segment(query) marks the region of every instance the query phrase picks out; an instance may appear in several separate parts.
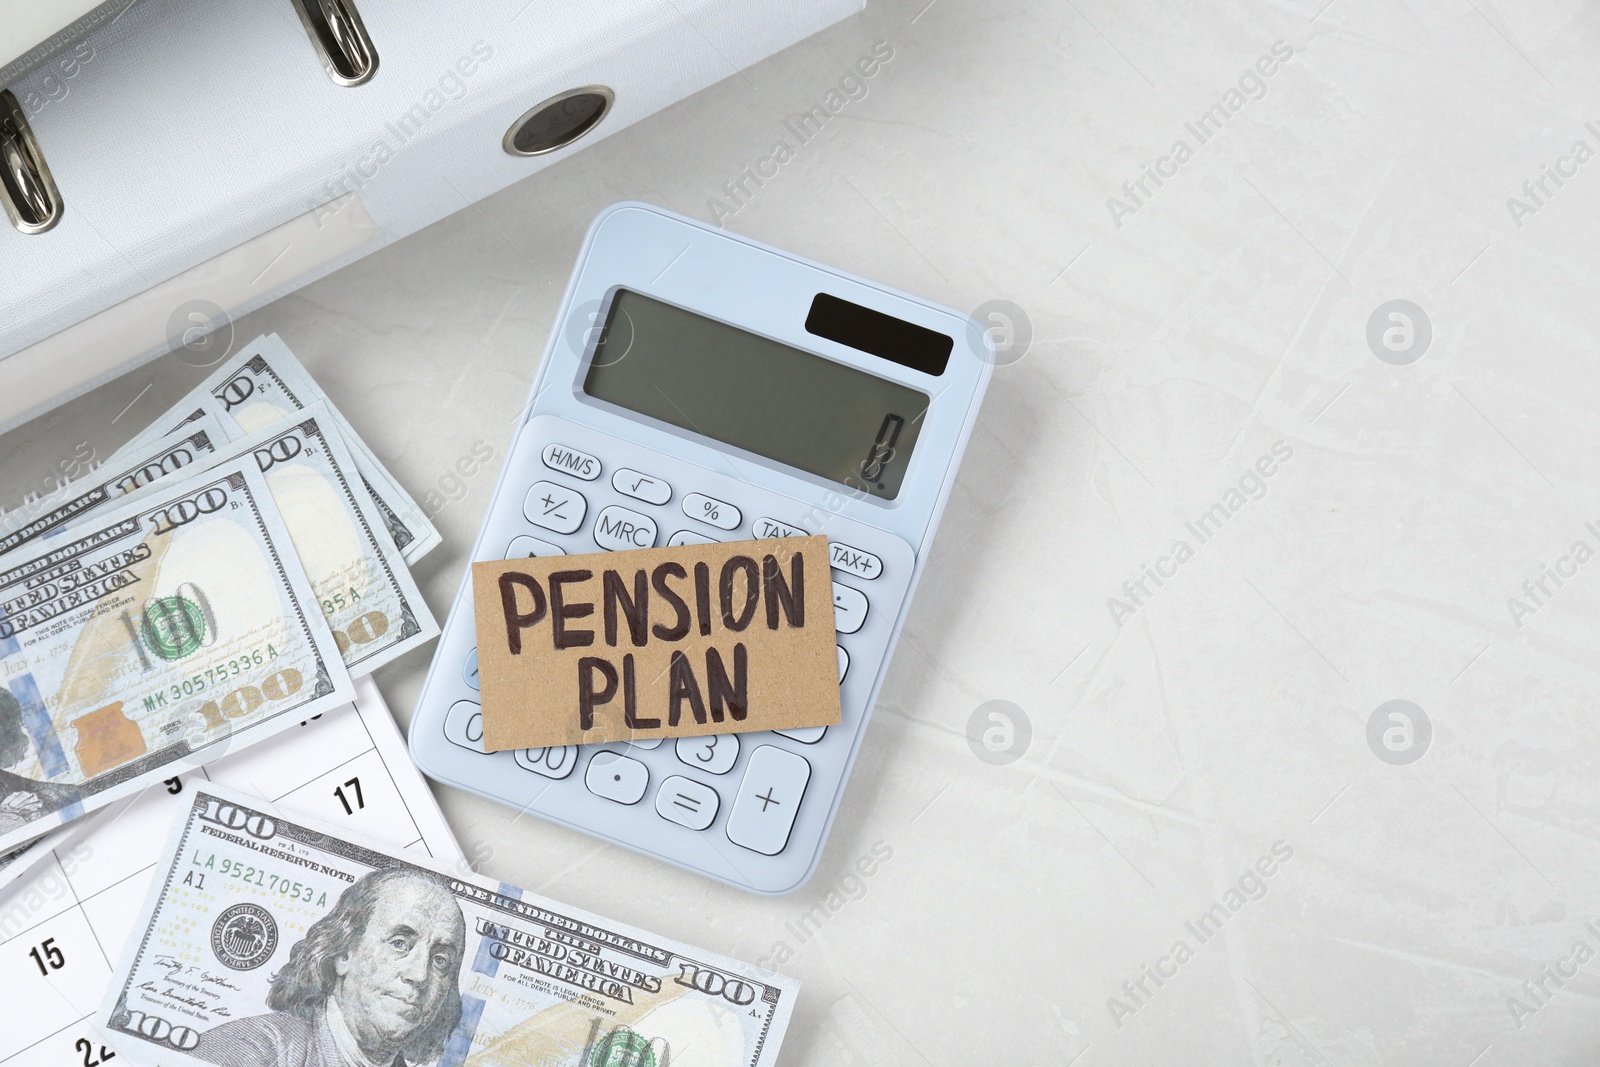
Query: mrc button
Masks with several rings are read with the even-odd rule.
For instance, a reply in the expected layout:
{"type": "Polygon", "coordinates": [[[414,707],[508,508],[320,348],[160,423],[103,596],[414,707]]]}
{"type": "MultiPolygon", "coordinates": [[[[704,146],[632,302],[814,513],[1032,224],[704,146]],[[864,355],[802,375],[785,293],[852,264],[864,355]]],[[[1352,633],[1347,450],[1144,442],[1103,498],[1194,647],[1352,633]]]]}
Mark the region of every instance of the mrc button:
{"type": "Polygon", "coordinates": [[[869,552],[841,543],[830,541],[829,549],[831,567],[867,580],[876,579],[882,572],[882,562],[879,557],[869,552]]]}
{"type": "Polygon", "coordinates": [[[647,516],[612,504],[600,512],[594,530],[596,543],[608,551],[626,550],[653,547],[657,534],[657,527],[654,521],[647,516]]]}
{"type": "Polygon", "coordinates": [[[559,443],[552,442],[543,449],[541,456],[543,463],[550,469],[587,481],[594,481],[601,472],[601,464],[597,458],[559,443]]]}

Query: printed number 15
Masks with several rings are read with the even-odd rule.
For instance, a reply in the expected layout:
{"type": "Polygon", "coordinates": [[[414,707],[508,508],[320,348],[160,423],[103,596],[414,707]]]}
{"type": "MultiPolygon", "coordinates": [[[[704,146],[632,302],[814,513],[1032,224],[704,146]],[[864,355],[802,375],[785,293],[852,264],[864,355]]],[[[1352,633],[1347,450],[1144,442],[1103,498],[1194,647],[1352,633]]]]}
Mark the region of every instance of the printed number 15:
{"type": "Polygon", "coordinates": [[[56,946],[54,938],[47,938],[40,944],[30,949],[29,954],[38,967],[41,975],[47,976],[51,970],[63,969],[65,962],[64,954],[60,948],[56,946]]]}

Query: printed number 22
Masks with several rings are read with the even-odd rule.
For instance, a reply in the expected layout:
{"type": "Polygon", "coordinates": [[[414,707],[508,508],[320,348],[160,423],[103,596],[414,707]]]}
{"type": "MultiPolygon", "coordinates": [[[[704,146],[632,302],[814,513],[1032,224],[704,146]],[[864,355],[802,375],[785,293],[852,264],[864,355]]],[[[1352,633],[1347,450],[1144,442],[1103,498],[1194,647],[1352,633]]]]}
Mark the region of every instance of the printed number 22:
{"type": "Polygon", "coordinates": [[[343,786],[335,788],[334,794],[340,801],[348,815],[353,814],[354,810],[364,808],[364,799],[362,794],[359,777],[354,777],[346,782],[343,786]],[[344,791],[346,787],[352,788],[355,801],[353,808],[344,791]]]}
{"type": "Polygon", "coordinates": [[[94,1056],[94,1046],[88,1039],[80,1038],[75,1042],[74,1049],[82,1053],[82,1061],[83,1067],[100,1067],[105,1061],[115,1057],[115,1052],[106,1048],[104,1045],[100,1045],[98,1058],[94,1056]]]}
{"type": "Polygon", "coordinates": [[[48,976],[49,971],[63,969],[65,962],[64,954],[60,948],[55,946],[53,938],[47,938],[39,945],[30,949],[28,955],[34,960],[40,971],[41,975],[48,976]]]}

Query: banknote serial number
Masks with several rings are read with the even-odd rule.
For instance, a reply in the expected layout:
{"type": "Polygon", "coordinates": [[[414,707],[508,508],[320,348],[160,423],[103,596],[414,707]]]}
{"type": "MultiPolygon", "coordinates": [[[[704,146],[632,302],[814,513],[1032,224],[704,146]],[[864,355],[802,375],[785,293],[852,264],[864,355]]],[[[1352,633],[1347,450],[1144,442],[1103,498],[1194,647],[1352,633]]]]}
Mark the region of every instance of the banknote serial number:
{"type": "Polygon", "coordinates": [[[177,701],[209,690],[235,678],[255,668],[264,666],[279,658],[281,653],[270,643],[263,647],[247,651],[171,684],[167,689],[144,697],[145,710],[154,710],[165,705],[170,701],[177,701]]]}
{"type": "Polygon", "coordinates": [[[203,872],[213,872],[224,879],[264,889],[287,900],[303,902],[320,908],[326,905],[327,891],[318,892],[315,887],[225,856],[219,860],[215,853],[203,854],[197,852],[192,858],[191,865],[203,872]]]}

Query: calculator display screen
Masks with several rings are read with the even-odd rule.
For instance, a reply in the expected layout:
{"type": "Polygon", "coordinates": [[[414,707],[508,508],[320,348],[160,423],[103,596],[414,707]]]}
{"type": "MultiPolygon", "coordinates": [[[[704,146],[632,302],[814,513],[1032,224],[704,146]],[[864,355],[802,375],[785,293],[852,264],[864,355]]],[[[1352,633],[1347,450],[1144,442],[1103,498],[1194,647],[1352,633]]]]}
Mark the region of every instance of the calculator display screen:
{"type": "Polygon", "coordinates": [[[589,396],[886,499],[897,497],[930,399],[917,390],[627,290],[617,290],[582,387],[589,396]]]}

